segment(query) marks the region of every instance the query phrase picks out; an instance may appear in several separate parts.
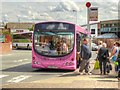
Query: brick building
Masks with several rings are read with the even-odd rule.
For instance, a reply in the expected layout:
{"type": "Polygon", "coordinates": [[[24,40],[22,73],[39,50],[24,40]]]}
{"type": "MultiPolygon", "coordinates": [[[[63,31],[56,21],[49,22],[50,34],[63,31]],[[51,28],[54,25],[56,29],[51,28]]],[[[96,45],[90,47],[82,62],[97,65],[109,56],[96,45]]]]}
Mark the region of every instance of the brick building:
{"type": "Polygon", "coordinates": [[[11,33],[20,32],[25,32],[29,31],[30,27],[31,29],[35,23],[19,23],[11,22],[6,24],[6,28],[10,28],[11,33]]]}

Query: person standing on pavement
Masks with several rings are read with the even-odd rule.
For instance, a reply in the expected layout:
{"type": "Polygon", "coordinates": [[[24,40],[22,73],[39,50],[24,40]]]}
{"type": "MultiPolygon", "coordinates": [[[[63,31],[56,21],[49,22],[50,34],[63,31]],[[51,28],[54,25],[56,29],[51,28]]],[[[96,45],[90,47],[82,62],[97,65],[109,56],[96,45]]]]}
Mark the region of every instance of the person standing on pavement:
{"type": "Polygon", "coordinates": [[[98,53],[100,49],[103,45],[102,46],[103,42],[101,41],[99,41],[98,44],[98,49],[96,53],[97,54],[96,61],[98,58],[98,53]]]}
{"type": "Polygon", "coordinates": [[[112,48],[110,57],[114,63],[114,61],[116,61],[119,50],[118,51],[119,47],[118,49],[119,43],[117,42],[115,42],[114,46],[112,48]]]}
{"type": "Polygon", "coordinates": [[[99,44],[98,47],[98,52],[99,50],[102,46],[103,42],[101,41],[99,41],[98,44],[99,44]]]}
{"type": "Polygon", "coordinates": [[[91,58],[92,54],[90,49],[88,45],[88,39],[84,39],[83,41],[83,45],[81,45],[80,58],[81,56],[80,70],[79,68],[80,75],[83,75],[83,71],[85,68],[85,73],[88,74],[86,73],[91,74],[91,72],[89,72],[89,66],[90,60],[89,59],[91,58]]]}
{"type": "Polygon", "coordinates": [[[100,72],[101,76],[103,73],[105,76],[106,72],[106,63],[109,62],[109,52],[107,48],[105,47],[107,47],[106,43],[103,43],[101,48],[100,49],[98,53],[98,57],[100,68],[100,72]]]}
{"type": "Polygon", "coordinates": [[[120,49],[119,48],[119,42],[115,42],[115,43],[111,51],[110,60],[112,60],[112,62],[113,62],[115,66],[115,71],[117,75],[118,72],[118,66],[117,57],[120,49]]]}
{"type": "MultiPolygon", "coordinates": [[[[117,77],[120,82],[120,51],[119,49],[118,58],[117,56],[118,68],[118,77],[117,77]]],[[[120,49],[120,46],[119,47],[120,49]]]]}

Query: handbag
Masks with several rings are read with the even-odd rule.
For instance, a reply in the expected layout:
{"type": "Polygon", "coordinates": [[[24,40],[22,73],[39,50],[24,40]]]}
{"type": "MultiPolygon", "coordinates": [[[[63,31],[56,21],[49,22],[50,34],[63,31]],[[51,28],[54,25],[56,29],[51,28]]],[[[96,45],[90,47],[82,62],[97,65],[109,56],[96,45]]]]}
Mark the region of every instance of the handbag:
{"type": "Polygon", "coordinates": [[[110,66],[110,70],[112,70],[112,65],[110,63],[109,68],[110,66]]]}
{"type": "Polygon", "coordinates": [[[109,62],[109,69],[112,70],[112,66],[109,62]]]}
{"type": "Polygon", "coordinates": [[[94,69],[99,69],[100,68],[99,61],[97,59],[94,65],[94,69]]]}
{"type": "Polygon", "coordinates": [[[109,61],[108,63],[107,61],[106,68],[107,73],[110,73],[110,70],[112,70],[112,66],[109,61]]]}

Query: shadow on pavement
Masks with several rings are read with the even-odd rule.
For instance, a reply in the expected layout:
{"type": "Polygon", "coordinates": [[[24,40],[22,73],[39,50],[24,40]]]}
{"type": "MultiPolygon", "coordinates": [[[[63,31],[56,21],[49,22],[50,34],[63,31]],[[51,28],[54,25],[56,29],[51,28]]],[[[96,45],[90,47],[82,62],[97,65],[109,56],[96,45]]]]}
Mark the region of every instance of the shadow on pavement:
{"type": "Polygon", "coordinates": [[[117,82],[119,81],[111,80],[98,80],[96,81],[105,82],[117,82]]]}
{"type": "Polygon", "coordinates": [[[89,77],[92,78],[101,78],[99,79],[108,78],[116,78],[116,76],[112,75],[100,75],[96,77],[91,76],[93,77],[89,77]]]}
{"type": "Polygon", "coordinates": [[[5,69],[4,69],[1,71],[8,72],[33,72],[37,73],[42,72],[55,73],[61,73],[72,72],[69,70],[65,70],[51,69],[33,69],[31,65],[31,63],[29,63],[27,64],[21,65],[9,68],[5,69]]]}

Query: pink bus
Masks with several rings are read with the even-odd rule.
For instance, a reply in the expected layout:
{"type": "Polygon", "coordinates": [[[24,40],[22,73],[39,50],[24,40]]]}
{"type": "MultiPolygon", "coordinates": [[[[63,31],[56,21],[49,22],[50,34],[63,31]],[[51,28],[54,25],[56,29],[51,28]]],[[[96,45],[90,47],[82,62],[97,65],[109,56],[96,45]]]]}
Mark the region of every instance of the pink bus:
{"type": "Polygon", "coordinates": [[[35,24],[32,43],[32,67],[35,68],[48,69],[46,68],[55,69],[59,69],[74,70],[76,69],[78,64],[79,58],[76,58],[80,55],[77,55],[77,52],[78,50],[79,52],[82,39],[86,37],[88,33],[85,29],[83,29],[79,26],[76,25],[72,23],[67,22],[55,21],[51,21],[47,22],[42,22],[35,24]]]}

